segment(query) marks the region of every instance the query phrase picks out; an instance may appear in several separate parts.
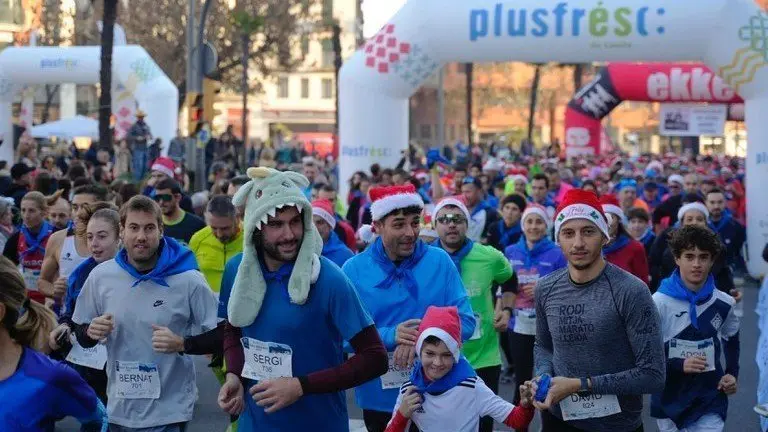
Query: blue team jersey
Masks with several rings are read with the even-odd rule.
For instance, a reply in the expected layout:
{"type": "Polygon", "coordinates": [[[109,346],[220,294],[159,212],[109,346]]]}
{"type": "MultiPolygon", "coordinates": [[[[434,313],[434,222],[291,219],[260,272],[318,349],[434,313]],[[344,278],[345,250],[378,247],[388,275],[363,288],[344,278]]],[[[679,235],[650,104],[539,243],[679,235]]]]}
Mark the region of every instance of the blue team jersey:
{"type": "Polygon", "coordinates": [[[0,404],[0,431],[27,432],[54,431],[56,421],[68,416],[76,417],[82,424],[105,432],[107,428],[107,417],[105,408],[93,391],[77,372],[61,362],[56,362],[40,353],[25,347],[16,372],[6,379],[0,382],[0,395],[4,395],[0,404]]]}

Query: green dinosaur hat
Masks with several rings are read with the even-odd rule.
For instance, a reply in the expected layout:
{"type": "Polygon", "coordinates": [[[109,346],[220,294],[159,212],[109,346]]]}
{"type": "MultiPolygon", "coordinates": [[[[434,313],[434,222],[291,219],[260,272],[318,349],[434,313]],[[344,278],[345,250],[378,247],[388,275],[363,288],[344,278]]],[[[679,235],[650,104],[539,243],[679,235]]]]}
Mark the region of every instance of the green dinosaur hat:
{"type": "Polygon", "coordinates": [[[281,172],[271,168],[262,167],[256,168],[248,168],[247,174],[251,179],[234,196],[233,203],[244,208],[244,238],[243,257],[236,276],[228,304],[228,314],[230,323],[236,327],[245,327],[254,322],[262,306],[267,287],[253,240],[254,231],[261,229],[268,221],[269,217],[274,217],[277,210],[289,206],[296,207],[302,215],[304,226],[303,239],[288,284],[288,293],[292,303],[304,304],[308,297],[311,284],[316,281],[320,270],[320,257],[323,242],[312,221],[312,206],[301,190],[309,185],[307,178],[297,172],[281,172]]]}

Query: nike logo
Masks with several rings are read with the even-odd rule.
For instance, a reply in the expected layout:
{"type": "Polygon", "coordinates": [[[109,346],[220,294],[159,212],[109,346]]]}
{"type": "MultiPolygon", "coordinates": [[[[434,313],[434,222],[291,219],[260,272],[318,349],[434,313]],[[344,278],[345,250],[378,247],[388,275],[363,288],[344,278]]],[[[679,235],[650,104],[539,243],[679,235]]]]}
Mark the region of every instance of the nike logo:
{"type": "Polygon", "coordinates": [[[674,316],[678,318],[679,318],[683,316],[683,315],[687,313],[687,311],[683,311],[679,312],[679,313],[674,316]]]}
{"type": "Polygon", "coordinates": [[[153,305],[153,307],[158,307],[164,304],[164,301],[162,300],[156,300],[153,305]]]}

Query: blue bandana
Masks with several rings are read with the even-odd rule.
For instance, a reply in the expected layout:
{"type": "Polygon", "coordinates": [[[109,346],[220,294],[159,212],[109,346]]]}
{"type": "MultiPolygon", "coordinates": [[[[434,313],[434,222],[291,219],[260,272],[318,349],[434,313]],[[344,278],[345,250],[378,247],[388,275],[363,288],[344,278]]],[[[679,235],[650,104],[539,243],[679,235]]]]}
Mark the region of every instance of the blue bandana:
{"type": "Polygon", "coordinates": [[[398,281],[402,282],[406,289],[416,298],[418,294],[418,284],[412,270],[420,261],[422,257],[426,254],[428,246],[422,240],[417,240],[415,245],[414,252],[397,266],[392,262],[386,253],[381,237],[378,237],[370,247],[371,255],[374,260],[387,277],[376,285],[375,288],[388,289],[398,281]]]}
{"type": "Polygon", "coordinates": [[[718,222],[714,222],[710,219],[708,222],[708,226],[715,232],[722,235],[722,230],[729,224],[732,219],[732,216],[730,211],[727,210],[723,212],[721,219],[718,222]]]}
{"type": "Polygon", "coordinates": [[[165,279],[170,276],[176,275],[191,270],[198,270],[197,260],[191,250],[183,246],[174,239],[169,237],[162,237],[158,251],[159,256],[154,268],[148,274],[142,274],[132,266],[128,260],[126,248],[120,250],[115,258],[116,263],[123,269],[136,279],[132,287],[134,287],[143,281],[152,281],[162,286],[169,287],[165,279]]]}
{"type": "Polygon", "coordinates": [[[465,239],[465,244],[457,251],[453,253],[448,252],[443,246],[441,241],[438,239],[430,245],[444,250],[448,253],[450,257],[460,274],[461,274],[461,262],[471,251],[474,245],[473,241],[469,239],[465,239]]]}
{"type": "Polygon", "coordinates": [[[31,233],[26,225],[21,225],[20,231],[24,238],[28,248],[20,254],[22,258],[27,255],[31,254],[38,251],[44,255],[47,250],[41,245],[45,239],[53,230],[53,226],[44,220],[37,235],[35,236],[31,233]]]}
{"type": "Polygon", "coordinates": [[[630,242],[630,238],[625,234],[620,234],[616,240],[607,245],[603,247],[603,254],[605,255],[619,250],[627,246],[630,242]]]}
{"type": "Polygon", "coordinates": [[[689,314],[693,327],[698,329],[696,306],[707,301],[712,295],[715,288],[714,279],[712,275],[708,275],[706,282],[698,292],[694,292],[686,287],[680,275],[679,269],[676,269],[671,276],[661,281],[658,291],[671,297],[680,300],[689,301],[689,314]]]}
{"type": "Polygon", "coordinates": [[[430,381],[424,374],[422,364],[420,360],[416,361],[410,376],[410,380],[419,394],[440,394],[453,388],[466,379],[477,376],[475,371],[463,355],[462,355],[459,360],[445,376],[435,381],[430,381]]]}
{"type": "Polygon", "coordinates": [[[512,244],[512,238],[518,235],[522,232],[521,225],[519,221],[511,227],[507,228],[505,222],[502,220],[498,222],[499,242],[504,248],[512,244]]]}

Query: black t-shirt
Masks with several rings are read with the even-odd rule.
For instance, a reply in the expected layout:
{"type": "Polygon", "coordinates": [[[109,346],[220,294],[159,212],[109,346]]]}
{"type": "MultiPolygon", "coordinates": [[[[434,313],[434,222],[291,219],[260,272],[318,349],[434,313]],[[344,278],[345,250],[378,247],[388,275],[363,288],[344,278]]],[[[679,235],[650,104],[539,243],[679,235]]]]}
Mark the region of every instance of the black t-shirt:
{"type": "Polygon", "coordinates": [[[206,225],[204,221],[198,217],[190,213],[185,212],[184,218],[178,223],[172,225],[167,223],[164,224],[164,235],[175,239],[181,242],[187,246],[191,238],[196,232],[204,228],[206,225]]]}

